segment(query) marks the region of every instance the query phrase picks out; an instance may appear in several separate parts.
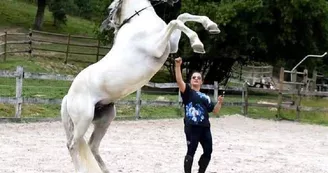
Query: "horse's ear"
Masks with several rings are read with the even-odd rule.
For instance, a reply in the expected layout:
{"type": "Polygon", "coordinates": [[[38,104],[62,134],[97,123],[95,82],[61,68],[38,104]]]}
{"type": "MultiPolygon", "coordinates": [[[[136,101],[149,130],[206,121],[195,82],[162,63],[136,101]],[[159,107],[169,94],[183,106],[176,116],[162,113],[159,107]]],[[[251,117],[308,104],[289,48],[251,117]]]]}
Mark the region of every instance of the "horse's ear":
{"type": "Polygon", "coordinates": [[[108,30],[109,23],[110,23],[109,19],[107,19],[103,21],[100,27],[100,32],[103,32],[104,30],[108,30]]]}
{"type": "Polygon", "coordinates": [[[179,2],[179,0],[163,0],[163,2],[165,2],[172,6],[174,6],[175,3],[179,2]]]}

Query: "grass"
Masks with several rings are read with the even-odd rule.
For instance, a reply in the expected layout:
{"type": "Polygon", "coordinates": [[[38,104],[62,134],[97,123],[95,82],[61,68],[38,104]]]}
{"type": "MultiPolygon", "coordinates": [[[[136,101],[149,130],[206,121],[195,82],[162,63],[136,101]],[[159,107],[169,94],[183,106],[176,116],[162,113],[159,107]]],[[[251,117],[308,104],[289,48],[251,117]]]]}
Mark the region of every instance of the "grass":
{"type": "MultiPolygon", "coordinates": [[[[17,66],[23,66],[25,71],[64,74],[71,74],[75,75],[92,62],[96,60],[96,56],[87,56],[70,54],[68,60],[68,64],[64,64],[65,54],[49,52],[40,52],[34,51],[32,60],[28,60],[28,56],[18,54],[7,57],[7,61],[0,63],[0,69],[15,71],[17,66]],[[79,61],[87,61],[90,63],[84,63],[79,61]]],[[[0,31],[9,30],[9,32],[26,32],[33,25],[35,14],[37,9],[35,5],[26,3],[18,0],[2,0],[0,3],[0,31]]],[[[24,80],[23,97],[54,98],[61,99],[67,92],[70,82],[46,80],[24,80]]],[[[52,25],[53,20],[50,12],[46,10],[45,14],[43,31],[79,35],[84,35],[93,36],[93,32],[95,25],[94,23],[86,20],[74,17],[68,16],[68,23],[60,28],[57,28],[52,25]]],[[[172,118],[182,118],[181,110],[174,106],[149,106],[143,105],[140,113],[143,119],[172,118]]],[[[60,105],[45,105],[23,104],[22,115],[24,118],[31,117],[58,117],[60,105]]],[[[300,117],[300,122],[328,125],[328,113],[310,112],[302,112],[300,117]]],[[[260,108],[250,107],[248,111],[249,117],[256,118],[275,119],[277,113],[274,109],[268,108],[260,108]]],[[[15,79],[0,78],[0,97],[15,97],[15,79]]],[[[158,94],[142,93],[142,100],[161,100],[176,101],[178,97],[176,93],[170,94],[156,93],[158,94]]],[[[301,105],[312,107],[324,107],[328,104],[328,100],[321,98],[302,98],[301,105]]],[[[135,106],[131,105],[117,105],[117,112],[118,116],[126,116],[131,119],[134,118],[135,110],[135,106]]],[[[270,102],[276,102],[278,96],[274,95],[261,95],[254,93],[250,93],[249,102],[254,103],[261,101],[270,102]]],[[[15,109],[13,105],[5,104],[0,104],[0,117],[13,117],[15,109]]],[[[241,107],[223,107],[219,115],[241,114],[241,107]]],[[[164,82],[170,79],[168,71],[162,70],[151,80],[154,82],[164,82]]],[[[41,48],[47,48],[55,50],[66,50],[66,45],[50,44],[34,44],[33,46],[41,48]]],[[[297,113],[293,110],[282,110],[282,117],[285,119],[295,120],[297,113]]],[[[71,45],[70,50],[72,51],[88,53],[95,53],[96,49],[90,48],[86,49],[71,45]]],[[[226,93],[225,102],[241,102],[241,95],[233,95],[226,93]]],[[[45,39],[56,40],[62,42],[67,42],[66,38],[54,37],[48,37],[45,39]]],[[[26,46],[14,47],[18,45],[11,45],[10,49],[26,49],[26,46]]],[[[135,92],[124,99],[135,100],[135,92]]],[[[296,98],[293,96],[283,98],[285,101],[292,100],[296,98]]],[[[76,43],[85,43],[85,40],[70,40],[76,43]]],[[[105,54],[108,50],[101,50],[101,54],[105,54]]],[[[14,40],[18,38],[11,38],[14,40]]]]}
{"type": "MultiPolygon", "coordinates": [[[[23,96],[26,97],[53,98],[61,98],[65,95],[70,84],[70,82],[65,82],[46,80],[24,80],[24,85],[23,96]]],[[[174,106],[149,106],[143,105],[140,113],[143,119],[174,118],[182,118],[181,110],[174,106]]],[[[24,104],[22,113],[23,117],[59,117],[59,105],[32,105],[24,104]]],[[[302,112],[300,122],[319,124],[328,125],[328,113],[310,112],[302,112]]],[[[262,108],[250,107],[248,111],[249,117],[255,118],[276,119],[277,110],[270,108],[262,108]]],[[[0,78],[1,83],[0,88],[0,96],[9,96],[14,97],[15,93],[15,79],[0,78]]],[[[156,93],[156,94],[142,92],[141,100],[156,100],[177,101],[177,93],[165,94],[156,93]]],[[[302,106],[323,107],[328,104],[328,100],[321,98],[303,98],[301,104],[302,106]]],[[[127,118],[133,119],[135,114],[135,106],[131,105],[117,105],[117,112],[118,116],[127,116],[127,118]]],[[[272,95],[257,95],[253,94],[249,96],[249,103],[255,103],[261,101],[272,102],[276,102],[278,96],[272,95]]],[[[224,115],[241,114],[242,107],[223,107],[219,115],[224,115]]],[[[0,111],[4,117],[11,117],[14,113],[14,107],[11,105],[0,104],[0,111]]],[[[296,118],[296,112],[293,110],[282,110],[282,118],[293,120],[296,118]]],[[[241,102],[241,95],[235,95],[227,94],[225,98],[225,102],[241,102]]],[[[124,98],[127,100],[136,100],[136,94],[134,93],[124,98]]],[[[44,71],[43,67],[39,67],[38,71],[44,71]]],[[[292,98],[284,98],[289,100],[292,98]]]]}
{"type": "MultiPolygon", "coordinates": [[[[97,61],[97,57],[96,56],[97,52],[97,48],[89,47],[83,47],[71,45],[69,47],[69,52],[73,52],[68,54],[68,61],[69,63],[76,62],[80,62],[93,63],[97,61]],[[73,54],[74,52],[90,54],[95,54],[93,55],[87,55],[73,54]]],[[[41,55],[48,54],[43,51],[40,51],[36,50],[37,48],[46,49],[51,51],[66,51],[67,47],[67,45],[54,44],[50,44],[46,43],[48,44],[33,44],[33,53],[37,56],[41,54],[41,55]]],[[[56,57],[62,61],[63,63],[66,57],[66,54],[63,53],[53,52],[52,53],[51,57],[56,57]]],[[[99,59],[101,59],[101,55],[105,55],[110,50],[106,49],[99,49],[99,55],[100,53],[99,59]]],[[[89,40],[80,40],[82,41],[78,44],[96,45],[96,43],[93,43],[89,40]]],[[[66,38],[62,38],[62,40],[67,41],[66,38]]]]}
{"type": "MultiPolygon", "coordinates": [[[[37,56],[30,60],[23,56],[9,56],[6,62],[0,63],[0,70],[6,70],[15,71],[17,65],[20,65],[24,67],[25,71],[32,72],[54,73],[65,74],[76,74],[82,69],[88,65],[84,63],[64,64],[59,58],[51,58],[51,56],[37,56]]],[[[23,97],[53,98],[60,99],[66,94],[71,82],[47,80],[35,80],[25,79],[23,83],[23,97]]],[[[181,110],[174,106],[150,106],[142,105],[140,114],[143,119],[174,118],[182,118],[181,110]]],[[[45,105],[23,104],[22,117],[26,118],[30,117],[47,118],[59,117],[60,105],[45,105]]],[[[300,122],[328,125],[328,113],[310,112],[302,112],[301,115],[300,122]]],[[[0,97],[15,97],[15,79],[11,78],[0,78],[0,97]]],[[[277,112],[276,110],[269,108],[262,108],[250,107],[248,111],[249,117],[256,118],[275,119],[277,112]]],[[[158,100],[177,101],[178,97],[176,92],[164,94],[162,93],[144,93],[143,91],[141,99],[144,100],[158,100]]],[[[117,105],[117,114],[120,119],[135,119],[135,106],[131,105],[117,105]]],[[[275,103],[278,96],[273,94],[260,94],[250,92],[249,99],[249,103],[256,103],[260,101],[271,102],[275,103]]],[[[301,102],[301,106],[318,107],[324,107],[328,104],[328,100],[323,98],[308,98],[304,97],[301,102]]],[[[13,117],[15,109],[13,105],[4,104],[0,104],[1,117],[13,117]]],[[[219,115],[226,115],[241,114],[242,107],[223,107],[219,115]]],[[[296,112],[293,110],[282,110],[282,117],[285,119],[295,120],[296,116],[296,112]]],[[[241,102],[242,100],[241,95],[234,95],[226,93],[225,102],[241,102]]],[[[168,72],[160,71],[157,76],[159,81],[165,76],[168,76],[168,72]]],[[[124,98],[127,100],[136,100],[136,94],[134,93],[124,98]]],[[[296,96],[290,96],[288,97],[284,97],[284,101],[296,100],[296,96]]]]}
{"type": "MultiPolygon", "coordinates": [[[[70,74],[76,75],[80,71],[89,64],[84,63],[64,64],[61,59],[45,56],[35,56],[31,61],[25,56],[9,56],[6,61],[0,64],[0,69],[3,70],[15,71],[17,66],[23,66],[24,70],[28,72],[47,73],[70,74]]],[[[44,80],[38,80],[24,79],[23,84],[23,97],[29,97],[62,99],[61,98],[66,94],[71,82],[64,81],[44,80]]],[[[44,105],[24,104],[23,106],[22,117],[59,117],[59,105],[44,105]]],[[[176,108],[168,107],[163,107],[143,106],[141,110],[142,118],[155,118],[168,117],[173,118],[178,117],[176,108]]],[[[15,84],[16,80],[13,78],[0,78],[0,97],[15,97],[15,84]]],[[[117,108],[118,115],[134,118],[135,110],[135,106],[126,106],[118,105],[117,108]]],[[[168,94],[166,95],[143,94],[142,99],[147,100],[153,100],[163,98],[172,101],[177,100],[177,94],[173,95],[168,94]]],[[[0,112],[2,117],[13,117],[15,108],[12,105],[4,104],[0,104],[0,112]]],[[[131,100],[135,100],[135,92],[124,99],[131,100]]],[[[168,76],[167,72],[160,73],[159,76],[168,76]]]]}
{"type": "Polygon", "coordinates": [[[0,69],[2,70],[6,70],[15,71],[17,66],[21,66],[25,69],[23,70],[29,72],[48,73],[69,74],[75,75],[90,64],[87,63],[75,62],[69,62],[68,64],[64,64],[62,60],[57,58],[58,57],[44,56],[41,55],[33,57],[33,59],[29,60],[27,56],[23,56],[15,55],[13,56],[9,56],[5,62],[0,63],[0,69]]]}
{"type": "MultiPolygon", "coordinates": [[[[2,0],[0,3],[0,29],[5,30],[15,28],[21,28],[22,30],[26,30],[32,28],[37,9],[36,5],[23,2],[16,0],[2,0]]],[[[51,32],[62,33],[68,33],[84,35],[93,35],[93,32],[95,25],[93,22],[75,17],[68,16],[67,25],[63,25],[62,27],[58,28],[53,25],[52,15],[47,8],[45,12],[43,30],[51,32]]]]}

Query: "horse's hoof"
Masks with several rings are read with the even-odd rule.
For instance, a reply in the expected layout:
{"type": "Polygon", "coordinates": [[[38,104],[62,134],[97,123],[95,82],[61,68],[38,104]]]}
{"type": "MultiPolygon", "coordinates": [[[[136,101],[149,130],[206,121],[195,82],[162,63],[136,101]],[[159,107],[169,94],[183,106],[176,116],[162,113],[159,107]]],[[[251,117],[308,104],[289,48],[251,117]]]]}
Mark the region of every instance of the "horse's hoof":
{"type": "Polygon", "coordinates": [[[209,33],[212,34],[219,34],[221,32],[218,28],[218,30],[209,30],[209,33]]]}
{"type": "Polygon", "coordinates": [[[205,53],[204,46],[201,44],[194,44],[193,46],[192,44],[193,51],[196,53],[204,54],[205,53]]]}
{"type": "Polygon", "coordinates": [[[196,51],[194,50],[195,53],[203,54],[207,53],[204,51],[196,51]]]}
{"type": "Polygon", "coordinates": [[[213,23],[211,25],[210,23],[207,27],[207,31],[208,29],[209,33],[214,34],[219,34],[221,32],[217,25],[218,24],[213,23]]]}

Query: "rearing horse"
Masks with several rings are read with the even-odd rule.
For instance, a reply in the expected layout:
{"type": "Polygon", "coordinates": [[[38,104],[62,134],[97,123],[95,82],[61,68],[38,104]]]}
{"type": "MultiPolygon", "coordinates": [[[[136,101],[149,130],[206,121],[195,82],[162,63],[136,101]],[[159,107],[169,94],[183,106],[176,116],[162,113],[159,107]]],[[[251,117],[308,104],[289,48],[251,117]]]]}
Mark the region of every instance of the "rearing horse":
{"type": "MultiPolygon", "coordinates": [[[[191,46],[194,52],[199,53],[205,53],[203,45],[196,33],[183,24],[188,21],[200,22],[210,33],[218,34],[220,31],[215,23],[205,16],[197,16],[185,13],[180,15],[176,20],[172,20],[167,24],[157,15],[149,0],[114,0],[109,7],[109,15],[102,25],[103,29],[115,27],[115,36],[114,43],[111,49],[104,58],[81,71],[75,78],[66,96],[63,98],[61,106],[61,115],[67,138],[67,146],[71,156],[76,171],[80,173],[107,173],[109,172],[99,154],[99,145],[107,130],[116,115],[116,111],[114,102],[134,92],[149,82],[149,81],[160,69],[170,54],[178,51],[178,45],[182,31],[190,40],[191,46]],[[84,136],[87,130],[93,122],[94,128],[88,143],[84,140],[84,136]]],[[[173,4],[177,0],[157,0],[158,3],[163,2],[173,4]]]]}

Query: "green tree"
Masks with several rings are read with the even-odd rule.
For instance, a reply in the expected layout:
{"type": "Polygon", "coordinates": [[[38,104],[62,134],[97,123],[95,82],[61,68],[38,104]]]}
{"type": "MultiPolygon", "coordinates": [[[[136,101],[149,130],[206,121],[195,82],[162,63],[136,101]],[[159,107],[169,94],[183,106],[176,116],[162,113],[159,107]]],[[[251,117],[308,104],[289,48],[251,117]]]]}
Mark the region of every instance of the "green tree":
{"type": "Polygon", "coordinates": [[[38,0],[37,2],[37,6],[38,6],[36,15],[34,23],[33,28],[37,30],[41,30],[43,25],[44,17],[44,13],[47,6],[47,4],[50,12],[51,10],[53,17],[55,26],[59,26],[61,24],[66,24],[67,18],[66,14],[70,9],[74,9],[74,5],[72,0],[38,0]]]}
{"type": "Polygon", "coordinates": [[[47,4],[46,0],[38,0],[37,3],[37,10],[35,18],[34,25],[33,24],[34,29],[39,30],[41,30],[43,24],[44,18],[44,13],[46,6],[46,2],[47,4]]]}
{"type": "MultiPolygon", "coordinates": [[[[191,70],[200,70],[208,72],[205,78],[209,83],[215,80],[222,81],[228,76],[232,65],[236,62],[247,63],[254,61],[268,63],[274,65],[284,66],[287,68],[291,68],[307,54],[321,54],[326,50],[327,44],[327,35],[328,31],[327,24],[328,14],[327,2],[323,0],[312,1],[304,0],[284,1],[286,0],[227,0],[219,2],[207,0],[184,0],[181,12],[191,12],[200,15],[206,15],[218,24],[222,32],[218,35],[208,35],[201,25],[195,24],[187,25],[198,33],[205,46],[207,54],[202,55],[194,54],[191,49],[188,40],[184,37],[180,46],[180,54],[188,61],[185,66],[191,70]]],[[[315,66],[317,60],[313,59],[304,63],[304,65],[309,64],[308,67],[315,66]]]]}
{"type": "Polygon", "coordinates": [[[78,10],[76,11],[78,12],[76,12],[78,16],[88,19],[91,19],[93,14],[92,15],[94,7],[93,4],[93,2],[97,1],[95,0],[74,0],[74,4],[76,5],[78,10]]]}
{"type": "MultiPolygon", "coordinates": [[[[327,34],[328,32],[328,2],[324,0],[308,1],[310,0],[295,0],[291,1],[281,0],[184,0],[172,7],[165,4],[157,5],[155,9],[158,15],[167,22],[175,18],[181,13],[186,12],[198,15],[203,15],[207,16],[219,25],[219,27],[222,32],[218,35],[211,35],[205,30],[201,24],[195,23],[185,23],[188,27],[197,32],[206,49],[206,54],[201,55],[193,53],[188,39],[183,33],[180,41],[179,52],[169,58],[165,65],[172,71],[172,80],[174,80],[173,67],[175,57],[182,56],[185,62],[183,67],[187,69],[188,77],[191,71],[195,70],[199,70],[205,73],[205,81],[211,83],[214,81],[225,81],[229,75],[232,67],[235,63],[245,64],[254,62],[267,63],[276,66],[283,66],[288,69],[292,67],[308,54],[321,54],[326,51],[328,40],[327,34]]],[[[303,63],[306,67],[316,67],[322,69],[328,69],[323,62],[328,62],[328,59],[310,59],[303,63]]],[[[102,15],[97,19],[103,19],[107,14],[107,8],[109,3],[104,6],[100,5],[103,10],[95,16],[102,15]]]]}
{"type": "MultiPolygon", "coordinates": [[[[263,15],[270,20],[264,22],[260,20],[255,26],[257,30],[257,34],[256,36],[265,49],[262,58],[266,61],[275,64],[275,62],[282,62],[286,63],[277,65],[285,65],[285,67],[291,68],[299,62],[302,58],[308,54],[321,54],[326,51],[327,43],[327,39],[328,27],[327,23],[328,19],[328,4],[326,0],[318,0],[314,1],[300,0],[289,1],[277,0],[266,0],[263,4],[263,15]]],[[[303,63],[305,65],[318,60],[313,59],[303,63]]],[[[260,59],[260,56],[255,58],[260,59]]]]}
{"type": "Polygon", "coordinates": [[[66,26],[67,18],[67,12],[70,11],[76,11],[75,9],[77,8],[74,3],[73,0],[50,0],[49,5],[49,10],[50,12],[51,10],[54,21],[54,26],[59,27],[61,24],[65,24],[66,26]]]}

